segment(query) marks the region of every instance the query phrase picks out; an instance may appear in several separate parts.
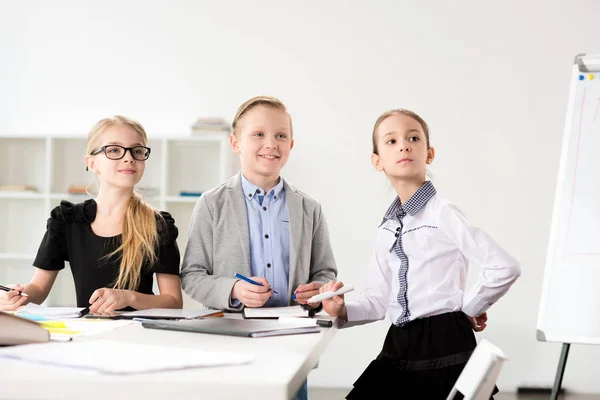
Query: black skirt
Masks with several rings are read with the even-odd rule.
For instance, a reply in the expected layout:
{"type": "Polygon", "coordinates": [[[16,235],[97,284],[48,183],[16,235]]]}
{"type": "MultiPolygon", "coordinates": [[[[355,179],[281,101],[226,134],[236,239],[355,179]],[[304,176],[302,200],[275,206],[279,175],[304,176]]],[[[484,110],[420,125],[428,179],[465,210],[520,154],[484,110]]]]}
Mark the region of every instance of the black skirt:
{"type": "MultiPolygon", "coordinates": [[[[470,322],[463,312],[453,312],[411,321],[401,327],[391,324],[382,349],[379,355],[366,369],[354,384],[353,390],[345,397],[350,400],[383,398],[396,399],[446,400],[460,374],[476,345],[476,339],[470,322]]],[[[495,387],[494,394],[499,391],[495,387]]]]}

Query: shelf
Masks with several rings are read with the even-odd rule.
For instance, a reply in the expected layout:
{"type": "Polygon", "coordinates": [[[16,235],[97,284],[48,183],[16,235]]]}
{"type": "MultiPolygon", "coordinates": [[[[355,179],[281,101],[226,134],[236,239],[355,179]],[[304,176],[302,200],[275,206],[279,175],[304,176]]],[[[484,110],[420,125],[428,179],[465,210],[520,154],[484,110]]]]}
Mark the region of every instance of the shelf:
{"type": "Polygon", "coordinates": [[[43,200],[46,196],[42,193],[25,191],[0,191],[0,199],[38,199],[43,200]]]}
{"type": "Polygon", "coordinates": [[[60,200],[65,199],[79,199],[82,201],[84,201],[90,198],[91,198],[91,196],[87,194],[66,193],[52,193],[49,195],[50,199],[56,199],[60,200]]]}
{"type": "Polygon", "coordinates": [[[0,253],[0,259],[5,260],[34,260],[36,256],[35,254],[13,253],[0,253]]]}
{"type": "MultiPolygon", "coordinates": [[[[10,281],[28,279],[29,269],[22,269],[23,265],[32,263],[44,234],[51,211],[63,200],[75,203],[80,203],[93,198],[97,190],[97,180],[93,173],[85,170],[86,135],[6,135],[0,135],[0,185],[34,185],[38,191],[0,191],[0,220],[9,221],[0,232],[0,275],[10,270],[10,281]],[[66,192],[73,185],[89,185],[88,189],[92,195],[66,192]],[[23,278],[16,271],[26,271],[27,276],[23,278]]],[[[152,148],[151,156],[145,164],[144,175],[136,189],[149,204],[159,210],[172,213],[180,230],[189,225],[192,211],[200,196],[179,196],[180,192],[202,192],[217,186],[239,170],[238,159],[230,148],[228,131],[207,131],[195,135],[170,133],[156,134],[148,139],[148,146],[152,148]]],[[[185,251],[186,235],[181,234],[178,239],[181,253],[185,251]]]]}
{"type": "Polygon", "coordinates": [[[176,203],[196,203],[198,200],[200,196],[169,196],[165,197],[165,202],[176,203]]]}
{"type": "Polygon", "coordinates": [[[169,142],[186,141],[221,141],[230,137],[230,133],[223,131],[217,131],[215,132],[209,131],[207,132],[196,135],[190,136],[180,136],[169,138],[169,142]]]}

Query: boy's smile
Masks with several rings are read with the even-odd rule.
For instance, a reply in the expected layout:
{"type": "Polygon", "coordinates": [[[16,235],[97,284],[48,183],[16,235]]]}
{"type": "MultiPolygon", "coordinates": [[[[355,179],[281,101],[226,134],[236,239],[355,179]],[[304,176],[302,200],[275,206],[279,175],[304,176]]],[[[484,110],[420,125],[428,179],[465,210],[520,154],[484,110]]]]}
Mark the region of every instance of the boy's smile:
{"type": "Polygon", "coordinates": [[[240,157],[242,169],[245,177],[250,181],[266,190],[278,181],[281,169],[285,166],[294,142],[292,138],[291,123],[287,112],[271,107],[263,105],[259,105],[246,112],[240,120],[237,131],[230,136],[230,142],[233,149],[240,157]]]}

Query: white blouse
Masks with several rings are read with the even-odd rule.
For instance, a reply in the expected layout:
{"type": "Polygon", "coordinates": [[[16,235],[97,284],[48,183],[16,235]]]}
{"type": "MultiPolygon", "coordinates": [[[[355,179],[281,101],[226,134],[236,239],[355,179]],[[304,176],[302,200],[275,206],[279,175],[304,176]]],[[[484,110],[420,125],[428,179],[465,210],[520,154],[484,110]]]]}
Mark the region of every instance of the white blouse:
{"type": "Polygon", "coordinates": [[[404,205],[397,197],[387,211],[379,228],[373,257],[368,270],[364,291],[357,299],[346,301],[348,321],[366,321],[383,319],[387,310],[392,323],[401,326],[416,319],[460,310],[471,317],[480,315],[505,294],[521,273],[517,260],[505,251],[484,231],[471,225],[457,207],[439,196],[431,182],[427,181],[404,205]],[[469,262],[480,264],[481,268],[476,284],[466,291],[465,287],[469,262]]]}

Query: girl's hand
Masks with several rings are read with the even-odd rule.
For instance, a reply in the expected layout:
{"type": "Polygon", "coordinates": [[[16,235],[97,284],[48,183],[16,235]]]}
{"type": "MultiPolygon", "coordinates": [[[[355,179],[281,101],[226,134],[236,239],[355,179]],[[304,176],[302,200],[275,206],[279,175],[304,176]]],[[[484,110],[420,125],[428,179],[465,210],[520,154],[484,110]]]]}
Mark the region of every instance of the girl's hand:
{"type": "MultiPolygon", "coordinates": [[[[347,319],[347,313],[344,299],[344,295],[342,294],[329,299],[323,300],[322,302],[324,310],[331,316],[341,317],[343,319],[347,319]]],[[[330,291],[335,291],[343,287],[343,282],[339,281],[331,281],[326,284],[320,288],[319,292],[322,293],[330,291]]]]}
{"type": "Polygon", "coordinates": [[[234,285],[232,289],[231,296],[232,299],[237,299],[247,307],[262,307],[273,294],[273,292],[269,283],[266,278],[258,277],[249,278],[263,285],[261,286],[249,283],[239,279],[234,285]]]}
{"type": "Polygon", "coordinates": [[[316,308],[320,303],[308,303],[307,300],[314,296],[319,294],[322,286],[321,282],[312,282],[304,285],[299,285],[294,292],[296,296],[294,300],[300,304],[309,304],[312,308],[316,308]]]}
{"type": "Polygon", "coordinates": [[[472,326],[474,331],[477,332],[483,331],[487,326],[486,322],[487,322],[488,317],[486,312],[485,312],[479,316],[475,317],[472,317],[467,315],[467,317],[471,323],[472,326]]]}
{"type": "Polygon", "coordinates": [[[8,292],[0,291],[0,310],[7,311],[16,311],[20,307],[28,303],[29,303],[29,297],[25,296],[22,296],[18,293],[24,291],[24,287],[18,284],[8,285],[8,287],[15,289],[8,292]]]}
{"type": "Polygon", "coordinates": [[[130,305],[133,296],[133,292],[129,290],[122,290],[105,288],[101,288],[94,291],[89,300],[90,306],[89,308],[91,313],[98,314],[108,314],[112,315],[116,310],[124,308],[130,305]]]}

